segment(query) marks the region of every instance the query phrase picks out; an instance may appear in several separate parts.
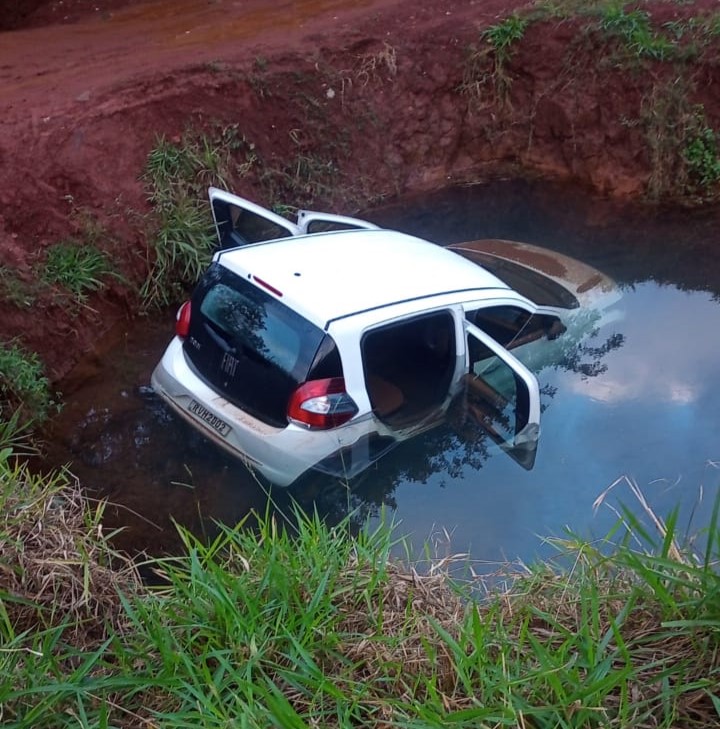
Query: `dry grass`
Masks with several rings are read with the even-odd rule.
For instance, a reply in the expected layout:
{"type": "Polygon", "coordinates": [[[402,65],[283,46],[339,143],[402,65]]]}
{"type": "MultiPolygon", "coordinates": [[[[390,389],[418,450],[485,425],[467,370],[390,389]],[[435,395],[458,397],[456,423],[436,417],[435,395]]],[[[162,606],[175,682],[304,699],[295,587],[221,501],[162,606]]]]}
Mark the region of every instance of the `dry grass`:
{"type": "Polygon", "coordinates": [[[102,527],[102,504],[92,509],[76,480],[67,470],[46,479],[30,473],[27,465],[15,465],[1,461],[0,486],[0,592],[7,620],[17,633],[62,625],[69,626],[67,635],[82,645],[92,644],[121,629],[127,621],[117,593],[134,594],[141,583],[133,564],[111,549],[102,527]]]}
{"type": "MultiPolygon", "coordinates": [[[[434,674],[441,686],[450,687],[453,683],[451,658],[446,648],[439,643],[437,655],[429,655],[426,647],[428,642],[436,642],[438,624],[456,638],[465,612],[465,604],[449,586],[447,575],[421,575],[411,569],[392,563],[388,567],[387,578],[372,604],[368,605],[361,601],[350,601],[338,607],[343,616],[338,625],[339,634],[346,636],[340,653],[356,665],[355,681],[382,682],[386,691],[405,700],[412,700],[419,677],[429,678],[434,674]],[[395,665],[398,670],[394,676],[382,675],[380,668],[395,665]],[[382,640],[378,640],[379,616],[382,616],[382,640]]],[[[358,566],[351,563],[347,569],[355,573],[358,566]]]]}
{"type": "Polygon", "coordinates": [[[378,51],[374,53],[367,53],[359,56],[354,71],[354,76],[361,86],[366,86],[370,81],[381,80],[393,81],[398,72],[397,61],[397,52],[395,47],[385,41],[382,48],[378,51]]]}

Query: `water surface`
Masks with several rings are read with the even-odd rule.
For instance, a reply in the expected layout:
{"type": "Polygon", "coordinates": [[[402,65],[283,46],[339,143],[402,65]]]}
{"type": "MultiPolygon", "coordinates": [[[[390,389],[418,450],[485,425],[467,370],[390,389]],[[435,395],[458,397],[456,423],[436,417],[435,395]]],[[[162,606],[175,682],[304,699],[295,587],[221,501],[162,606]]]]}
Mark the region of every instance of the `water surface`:
{"type": "MultiPolygon", "coordinates": [[[[602,326],[558,366],[537,372],[543,394],[542,432],[535,467],[527,473],[499,450],[468,454],[446,430],[433,431],[397,448],[351,485],[312,478],[290,493],[272,490],[272,508],[288,510],[290,496],[336,520],[354,509],[358,519],[387,507],[418,547],[428,539],[441,552],[469,552],[479,563],[518,558],[527,561],[550,552],[542,537],[562,535],[567,528],[584,535],[604,535],[614,522],[621,503],[643,514],[627,483],[637,482],[652,507],[661,514],[678,505],[682,530],[696,531],[707,522],[720,476],[720,256],[717,232],[718,211],[656,210],[594,199],[575,189],[543,183],[501,182],[457,189],[364,213],[371,220],[443,243],[489,237],[522,240],[572,255],[612,275],[624,291],[615,320],[602,326]],[[594,500],[616,481],[604,504],[594,511],[594,500]]],[[[115,334],[114,346],[82,367],[65,386],[67,405],[55,427],[49,457],[54,464],[68,463],[92,493],[118,505],[108,508],[108,523],[126,527],[120,545],[156,553],[177,548],[172,519],[200,533],[212,533],[216,519],[234,524],[251,510],[267,508],[267,489],[239,464],[214,448],[168,412],[147,389],[150,374],[173,332],[172,314],[153,321],[140,321],[115,334]]]]}

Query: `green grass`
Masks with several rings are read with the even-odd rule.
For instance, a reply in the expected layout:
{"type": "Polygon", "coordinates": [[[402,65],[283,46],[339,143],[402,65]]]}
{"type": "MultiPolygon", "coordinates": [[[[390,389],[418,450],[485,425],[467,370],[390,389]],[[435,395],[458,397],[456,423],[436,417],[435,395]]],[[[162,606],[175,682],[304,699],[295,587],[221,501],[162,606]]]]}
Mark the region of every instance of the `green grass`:
{"type": "Polygon", "coordinates": [[[614,3],[614,0],[536,0],[530,12],[530,17],[539,19],[552,18],[566,19],[575,17],[594,16],[606,10],[610,5],[614,3]]]}
{"type": "Polygon", "coordinates": [[[0,460],[0,692],[4,725],[18,727],[414,727],[624,727],[707,727],[719,720],[720,579],[716,563],[718,555],[717,502],[699,554],[678,547],[677,511],[658,523],[657,537],[627,510],[609,539],[592,543],[575,538],[556,541],[559,562],[538,565],[511,578],[508,589],[494,588],[481,599],[474,583],[458,583],[440,568],[430,572],[391,556],[404,550],[389,526],[352,534],[347,523],[331,529],[314,516],[300,516],[283,523],[268,513],[255,529],[225,528],[208,544],[184,532],[185,554],[155,564],[165,582],[158,588],[141,587],[130,568],[113,553],[100,529],[102,511],[85,503],[67,473],[36,478],[6,453],[0,460]]]}
{"type": "MultiPolygon", "coordinates": [[[[615,66],[627,65],[628,58],[635,61],[644,59],[671,62],[691,60],[700,55],[720,33],[720,13],[700,14],[677,20],[665,22],[659,27],[654,26],[652,20],[652,2],[627,3],[620,0],[537,0],[525,16],[531,21],[580,19],[586,30],[592,32],[600,31],[606,38],[617,40],[623,53],[611,52],[612,62],[615,66]]],[[[605,51],[600,55],[607,58],[609,52],[605,51]]]]}
{"type": "Polygon", "coordinates": [[[21,423],[33,422],[37,426],[45,421],[53,407],[57,405],[42,363],[37,353],[28,351],[15,341],[0,343],[0,421],[5,422],[17,417],[21,423]]]}
{"type": "Polygon", "coordinates": [[[149,199],[154,209],[151,230],[152,243],[147,277],[141,289],[141,297],[146,308],[166,306],[178,300],[187,288],[195,283],[207,266],[216,243],[214,227],[207,197],[207,188],[211,185],[227,189],[231,181],[247,174],[256,162],[254,147],[239,134],[236,126],[221,127],[217,126],[209,134],[188,130],[175,141],[160,136],[149,154],[143,178],[147,186],[149,199]]]}
{"type": "Polygon", "coordinates": [[[696,190],[706,190],[715,186],[720,182],[720,161],[717,132],[709,126],[703,107],[697,105],[691,118],[685,141],[684,156],[688,170],[689,184],[696,190]]]}
{"type": "Polygon", "coordinates": [[[515,14],[507,17],[498,23],[489,27],[482,32],[482,37],[488,44],[494,53],[497,62],[501,64],[506,62],[510,58],[513,48],[523,37],[529,22],[527,18],[522,18],[515,14]]]}
{"type": "Polygon", "coordinates": [[[109,276],[119,277],[106,254],[92,245],[86,245],[72,239],[52,244],[46,249],[44,262],[39,266],[39,278],[45,284],[51,286],[59,286],[69,291],[78,302],[84,302],[89,292],[99,291],[105,287],[105,279],[109,276]]]}
{"type": "Polygon", "coordinates": [[[502,104],[506,103],[513,78],[506,72],[506,66],[521,41],[530,22],[530,19],[513,14],[480,32],[480,45],[473,45],[469,48],[463,72],[463,79],[459,89],[476,103],[481,103],[489,86],[502,104]]]}
{"type": "Polygon", "coordinates": [[[675,49],[675,44],[664,34],[656,32],[652,27],[649,13],[639,9],[626,11],[623,3],[610,4],[602,14],[600,21],[600,29],[609,36],[620,39],[630,54],[638,58],[646,57],[657,60],[665,60],[671,57],[675,49]]]}

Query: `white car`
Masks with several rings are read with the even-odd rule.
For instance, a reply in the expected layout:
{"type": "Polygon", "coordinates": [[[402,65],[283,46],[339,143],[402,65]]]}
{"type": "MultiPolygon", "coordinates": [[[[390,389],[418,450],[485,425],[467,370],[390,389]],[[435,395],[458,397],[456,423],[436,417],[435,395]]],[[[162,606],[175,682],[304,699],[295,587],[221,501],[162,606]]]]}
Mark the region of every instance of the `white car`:
{"type": "Polygon", "coordinates": [[[556,355],[557,342],[586,327],[619,296],[611,279],[576,260],[532,246],[508,241],[477,241],[445,247],[352,218],[300,211],[297,224],[239,197],[211,187],[210,196],[220,247],[193,295],[178,311],[176,334],[152,376],[152,387],[185,420],[275,484],[286,487],[311,468],[350,479],[400,442],[452,418],[479,428],[527,469],[534,464],[540,421],[539,386],[528,365],[538,367],[556,355]]]}

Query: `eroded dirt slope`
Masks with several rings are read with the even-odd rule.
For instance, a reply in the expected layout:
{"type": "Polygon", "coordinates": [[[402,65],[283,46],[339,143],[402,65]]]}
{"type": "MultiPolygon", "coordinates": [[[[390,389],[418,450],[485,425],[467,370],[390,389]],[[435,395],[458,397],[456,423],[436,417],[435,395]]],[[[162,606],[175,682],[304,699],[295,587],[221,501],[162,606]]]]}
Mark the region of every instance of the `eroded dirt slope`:
{"type": "MultiPolygon", "coordinates": [[[[129,285],[117,282],[73,313],[65,302],[43,294],[31,306],[7,305],[0,326],[0,341],[19,337],[26,347],[42,353],[54,378],[60,377],[118,319],[137,310],[136,292],[146,272],[148,251],[147,191],[139,177],[159,134],[177,140],[186,128],[233,127],[260,162],[232,184],[239,193],[269,204],[266,169],[295,170],[294,179],[274,191],[294,198],[285,201],[348,212],[398,194],[512,173],[576,180],[602,194],[633,196],[672,194],[685,170],[678,167],[675,130],[702,104],[704,122],[720,127],[720,100],[717,92],[718,38],[709,33],[700,52],[662,62],[628,52],[621,39],[603,34],[588,19],[538,15],[537,4],[508,0],[357,0],[282,0],[270,6],[262,0],[146,2],[54,0],[17,13],[13,23],[24,27],[0,34],[0,252],[2,263],[20,281],[30,281],[46,247],[90,224],[109,233],[97,243],[111,252],[129,285]],[[483,30],[515,12],[533,20],[503,59],[480,37],[483,30]]],[[[641,4],[657,28],[689,26],[689,17],[712,17],[715,0],[680,3],[660,0],[641,4]]]]}

